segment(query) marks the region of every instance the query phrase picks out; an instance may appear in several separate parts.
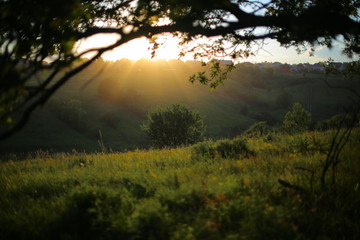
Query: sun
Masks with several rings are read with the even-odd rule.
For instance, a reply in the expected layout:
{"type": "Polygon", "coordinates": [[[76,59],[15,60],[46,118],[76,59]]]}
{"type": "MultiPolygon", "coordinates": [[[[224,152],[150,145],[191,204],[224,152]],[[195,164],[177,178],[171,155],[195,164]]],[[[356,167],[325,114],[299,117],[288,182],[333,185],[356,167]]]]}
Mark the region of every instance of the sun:
{"type": "MultiPolygon", "coordinates": [[[[151,51],[149,50],[150,46],[149,40],[144,37],[135,39],[116,48],[103,54],[102,58],[109,61],[116,61],[122,59],[138,60],[144,58],[151,59],[151,51]]],[[[165,60],[178,59],[180,51],[179,42],[180,40],[170,35],[158,35],[158,42],[161,43],[154,58],[152,59],[157,60],[161,59],[165,60]]],[[[81,52],[85,51],[89,49],[102,47],[111,45],[116,42],[120,37],[116,34],[98,34],[82,41],[77,43],[76,50],[77,52],[81,52]]],[[[89,57],[93,56],[93,54],[89,54],[84,57],[89,57]]]]}

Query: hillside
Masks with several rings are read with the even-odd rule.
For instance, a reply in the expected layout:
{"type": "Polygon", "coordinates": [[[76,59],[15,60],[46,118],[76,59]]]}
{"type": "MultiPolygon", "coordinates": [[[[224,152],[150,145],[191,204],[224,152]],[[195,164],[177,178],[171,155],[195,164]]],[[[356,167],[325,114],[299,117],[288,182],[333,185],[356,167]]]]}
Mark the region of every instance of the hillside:
{"type": "MultiPolygon", "coordinates": [[[[288,65],[257,65],[245,63],[241,64],[231,73],[223,86],[219,86],[215,91],[210,91],[208,86],[203,86],[198,83],[192,84],[188,81],[189,75],[203,70],[198,62],[164,61],[153,62],[148,60],[141,60],[137,62],[124,60],[114,63],[99,61],[80,74],[57,93],[45,107],[36,112],[28,125],[23,130],[4,142],[0,142],[0,151],[30,151],[40,149],[48,149],[56,151],[70,151],[74,149],[81,151],[97,151],[99,147],[100,131],[104,142],[107,147],[117,151],[122,151],[127,149],[144,148],[149,146],[149,141],[139,127],[141,123],[145,121],[147,112],[155,106],[163,106],[173,103],[182,103],[200,112],[205,118],[205,122],[208,128],[207,137],[215,139],[237,136],[254,123],[260,121],[265,121],[274,126],[281,124],[284,115],[288,110],[292,102],[299,102],[312,113],[314,122],[328,118],[342,111],[342,107],[352,103],[351,96],[346,91],[328,88],[324,82],[324,75],[317,70],[304,70],[300,71],[291,70],[288,65]]],[[[359,80],[345,80],[339,77],[330,79],[335,84],[349,86],[356,89],[360,89],[359,80]]]]}
{"type": "MultiPolygon", "coordinates": [[[[335,135],[335,131],[321,132],[309,132],[292,136],[284,135],[273,135],[262,138],[239,139],[235,141],[242,144],[242,151],[234,153],[223,148],[222,154],[206,155],[196,147],[149,151],[139,150],[122,153],[107,153],[87,154],[75,152],[69,154],[63,153],[54,155],[39,151],[22,159],[16,154],[0,160],[0,239],[165,239],[349,239],[359,239],[360,167],[360,146],[359,139],[360,129],[355,129],[340,155],[341,163],[337,166],[334,179],[330,168],[325,177],[325,185],[320,182],[325,160],[331,151],[331,144],[335,135]],[[246,148],[250,152],[244,155],[246,148]]],[[[229,140],[216,143],[218,147],[233,143],[229,140]]]]}

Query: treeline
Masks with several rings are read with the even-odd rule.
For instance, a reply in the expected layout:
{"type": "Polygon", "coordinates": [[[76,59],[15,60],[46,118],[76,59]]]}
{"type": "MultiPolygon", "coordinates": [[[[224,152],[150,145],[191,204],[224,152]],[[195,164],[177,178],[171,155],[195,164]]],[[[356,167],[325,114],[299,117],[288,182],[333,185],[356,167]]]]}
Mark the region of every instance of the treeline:
{"type": "MultiPolygon", "coordinates": [[[[101,58],[95,62],[88,68],[93,69],[99,69],[106,68],[106,70],[113,70],[118,71],[136,68],[136,71],[152,71],[156,69],[167,71],[176,70],[196,70],[203,69],[200,61],[183,61],[174,59],[172,60],[159,60],[141,59],[136,61],[127,59],[122,59],[115,61],[107,61],[101,58]]],[[[241,62],[234,65],[244,71],[252,71],[250,70],[263,71],[272,74],[273,72],[286,73],[322,73],[325,69],[324,62],[320,62],[312,64],[308,63],[292,64],[276,62],[263,62],[259,63],[241,62]]],[[[332,66],[342,72],[349,64],[348,62],[333,62],[332,66]]],[[[219,60],[223,66],[224,65],[233,64],[233,61],[223,60],[219,60]]]]}

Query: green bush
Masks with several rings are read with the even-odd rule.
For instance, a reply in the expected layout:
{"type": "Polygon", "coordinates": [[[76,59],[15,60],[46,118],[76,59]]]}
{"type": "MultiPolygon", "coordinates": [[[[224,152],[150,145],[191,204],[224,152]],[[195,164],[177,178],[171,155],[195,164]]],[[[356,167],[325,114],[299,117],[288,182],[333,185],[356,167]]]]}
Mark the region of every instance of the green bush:
{"type": "Polygon", "coordinates": [[[332,129],[336,129],[340,127],[346,127],[353,126],[355,123],[357,119],[358,122],[360,117],[359,115],[355,117],[353,115],[349,114],[338,114],[336,115],[335,115],[329,119],[318,122],[315,126],[315,129],[318,130],[322,131],[332,129]]]}
{"type": "Polygon", "coordinates": [[[131,203],[132,199],[127,192],[122,189],[118,189],[115,191],[107,188],[103,189],[96,187],[83,186],[82,188],[78,188],[69,194],[64,210],[54,231],[58,235],[60,239],[113,239],[117,238],[122,239],[128,239],[130,236],[128,222],[126,221],[127,216],[131,215],[134,210],[133,204],[131,203]],[[77,236],[74,238],[68,238],[71,236],[77,236]]]}
{"type": "Polygon", "coordinates": [[[305,135],[295,135],[292,139],[288,141],[288,147],[287,151],[294,154],[301,153],[301,154],[310,153],[314,151],[318,150],[314,145],[314,141],[309,137],[305,135]]]}
{"type": "Polygon", "coordinates": [[[298,133],[306,131],[311,121],[311,113],[304,109],[300,103],[294,103],[291,110],[288,112],[286,114],[283,121],[283,128],[285,132],[293,134],[294,133],[298,133]]]}
{"type": "Polygon", "coordinates": [[[246,131],[243,132],[243,136],[244,135],[248,137],[253,137],[262,136],[266,134],[270,131],[270,129],[266,121],[262,121],[255,123],[249,127],[246,131]]]}
{"type": "Polygon", "coordinates": [[[207,141],[200,142],[192,146],[191,150],[192,154],[192,158],[196,160],[205,159],[211,159],[215,158],[216,153],[214,145],[214,142],[213,142],[209,140],[207,141]]]}
{"type": "Polygon", "coordinates": [[[184,105],[174,104],[166,108],[158,108],[148,113],[147,122],[141,126],[152,141],[154,146],[159,148],[168,147],[174,147],[190,145],[203,140],[205,129],[203,119],[198,112],[191,110],[184,105]]]}
{"type": "Polygon", "coordinates": [[[207,141],[196,144],[192,147],[192,155],[193,159],[197,160],[204,159],[213,159],[216,157],[226,158],[228,159],[235,158],[233,159],[245,158],[249,156],[254,154],[248,147],[244,138],[237,138],[233,139],[218,140],[217,142],[207,141]]]}
{"type": "Polygon", "coordinates": [[[216,153],[220,155],[223,158],[241,158],[248,157],[251,152],[248,148],[245,140],[240,138],[235,138],[237,139],[227,140],[229,139],[224,140],[220,140],[215,143],[215,145],[216,153]]]}

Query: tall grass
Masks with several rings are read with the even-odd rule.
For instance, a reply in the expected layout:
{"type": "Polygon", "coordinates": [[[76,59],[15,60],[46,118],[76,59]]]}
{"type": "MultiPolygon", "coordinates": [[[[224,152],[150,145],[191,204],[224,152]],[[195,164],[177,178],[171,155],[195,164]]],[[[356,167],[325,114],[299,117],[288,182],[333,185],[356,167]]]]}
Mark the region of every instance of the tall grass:
{"type": "MultiPolygon", "coordinates": [[[[360,239],[360,188],[360,149],[359,132],[357,128],[341,155],[342,162],[339,166],[336,186],[327,192],[320,188],[319,178],[325,155],[310,141],[314,137],[326,147],[333,133],[331,131],[306,133],[292,136],[274,135],[270,138],[254,138],[240,141],[254,154],[241,155],[193,156],[193,147],[174,149],[144,151],[138,150],[125,153],[91,154],[78,153],[66,154],[38,154],[25,160],[8,159],[0,163],[0,239],[360,239]],[[303,190],[301,191],[285,187],[278,183],[279,178],[303,190]]],[[[215,147],[224,143],[214,143],[215,147]]],[[[236,142],[241,140],[227,140],[236,142]]]]}

